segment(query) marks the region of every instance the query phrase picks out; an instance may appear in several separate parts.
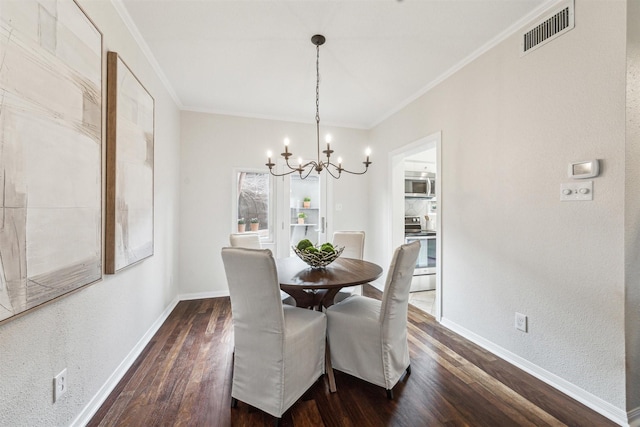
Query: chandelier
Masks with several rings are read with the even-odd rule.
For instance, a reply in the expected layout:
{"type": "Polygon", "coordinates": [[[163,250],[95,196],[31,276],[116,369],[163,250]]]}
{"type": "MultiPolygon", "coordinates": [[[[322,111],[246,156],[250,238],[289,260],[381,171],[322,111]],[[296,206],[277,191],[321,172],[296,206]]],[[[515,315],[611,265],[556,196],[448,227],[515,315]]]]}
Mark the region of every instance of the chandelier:
{"type": "Polygon", "coordinates": [[[280,154],[284,159],[288,170],[280,174],[274,172],[273,168],[276,164],[272,162],[272,152],[267,152],[268,161],[265,165],[269,167],[270,173],[274,176],[283,176],[298,172],[302,180],[306,178],[315,170],[319,174],[324,170],[334,178],[338,180],[343,172],[356,175],[361,175],[367,172],[369,165],[373,162],[369,162],[370,150],[366,150],[366,159],[363,163],[365,166],[363,171],[359,172],[350,171],[342,167],[342,158],[338,157],[337,161],[337,165],[331,161],[331,155],[334,151],[330,149],[331,135],[326,135],[326,149],[321,152],[326,156],[326,160],[321,160],[320,152],[320,126],[319,103],[319,47],[324,44],[326,39],[323,35],[314,35],[311,39],[312,43],[316,46],[316,113],[315,117],[316,125],[317,160],[308,162],[304,164],[301,158],[298,158],[298,163],[295,167],[290,164],[289,159],[294,153],[289,152],[289,139],[285,137],[284,146],[284,152],[280,154]]]}

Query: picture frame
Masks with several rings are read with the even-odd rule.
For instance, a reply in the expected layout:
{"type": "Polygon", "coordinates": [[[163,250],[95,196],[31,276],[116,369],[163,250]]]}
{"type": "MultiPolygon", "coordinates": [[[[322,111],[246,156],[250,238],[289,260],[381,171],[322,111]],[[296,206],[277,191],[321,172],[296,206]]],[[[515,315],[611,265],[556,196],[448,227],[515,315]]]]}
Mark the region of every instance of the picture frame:
{"type": "Polygon", "coordinates": [[[2,95],[2,111],[0,124],[0,324],[102,279],[102,40],[102,34],[74,0],[22,0],[18,2],[3,2],[0,17],[0,50],[3,56],[0,71],[0,91],[2,95]]]}
{"type": "Polygon", "coordinates": [[[107,52],[107,128],[105,242],[105,273],[114,274],[153,255],[154,245],[154,130],[155,124],[154,99],[119,55],[115,52],[107,52]]]}

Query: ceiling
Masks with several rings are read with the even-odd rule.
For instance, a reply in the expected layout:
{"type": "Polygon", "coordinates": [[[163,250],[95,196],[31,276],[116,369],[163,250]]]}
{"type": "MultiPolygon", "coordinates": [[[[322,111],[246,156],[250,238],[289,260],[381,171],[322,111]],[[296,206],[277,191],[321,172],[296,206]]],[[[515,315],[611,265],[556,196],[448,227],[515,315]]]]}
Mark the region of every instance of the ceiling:
{"type": "Polygon", "coordinates": [[[307,122],[313,122],[315,117],[316,50],[309,38],[317,32],[328,39],[320,49],[320,116],[323,124],[369,129],[391,115],[485,50],[523,25],[554,1],[550,0],[296,0],[112,0],[142,45],[181,109],[243,116],[307,122]]]}

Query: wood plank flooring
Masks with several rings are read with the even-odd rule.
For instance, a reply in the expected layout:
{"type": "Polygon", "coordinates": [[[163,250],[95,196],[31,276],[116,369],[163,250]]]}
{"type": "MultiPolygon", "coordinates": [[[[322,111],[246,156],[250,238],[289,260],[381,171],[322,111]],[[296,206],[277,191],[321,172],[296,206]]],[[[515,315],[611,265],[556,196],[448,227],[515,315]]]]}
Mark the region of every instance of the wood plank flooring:
{"type": "MultiPolygon", "coordinates": [[[[395,400],[388,400],[383,389],[336,371],[337,393],[329,393],[327,379],[323,377],[283,416],[282,425],[299,427],[460,426],[613,426],[617,425],[551,387],[441,326],[430,316],[410,305],[409,316],[409,342],[412,372],[403,378],[394,389],[395,400]]],[[[181,301],[87,426],[271,426],[274,418],[241,402],[236,409],[230,409],[230,396],[233,338],[229,298],[181,301]]],[[[378,298],[381,292],[370,286],[365,286],[365,295],[378,298]]]]}

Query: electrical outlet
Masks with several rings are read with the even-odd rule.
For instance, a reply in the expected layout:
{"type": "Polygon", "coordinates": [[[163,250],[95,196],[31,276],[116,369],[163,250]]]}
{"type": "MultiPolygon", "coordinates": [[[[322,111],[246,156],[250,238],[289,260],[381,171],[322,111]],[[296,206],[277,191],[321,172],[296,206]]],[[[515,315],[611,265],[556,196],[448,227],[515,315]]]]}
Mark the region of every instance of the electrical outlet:
{"type": "Polygon", "coordinates": [[[54,391],[54,403],[64,395],[67,391],[68,386],[67,385],[67,370],[65,367],[59,374],[55,376],[53,381],[54,391]]]}
{"type": "Polygon", "coordinates": [[[515,328],[524,332],[527,332],[528,327],[527,329],[528,324],[526,315],[519,313],[515,312],[515,328]]]}

